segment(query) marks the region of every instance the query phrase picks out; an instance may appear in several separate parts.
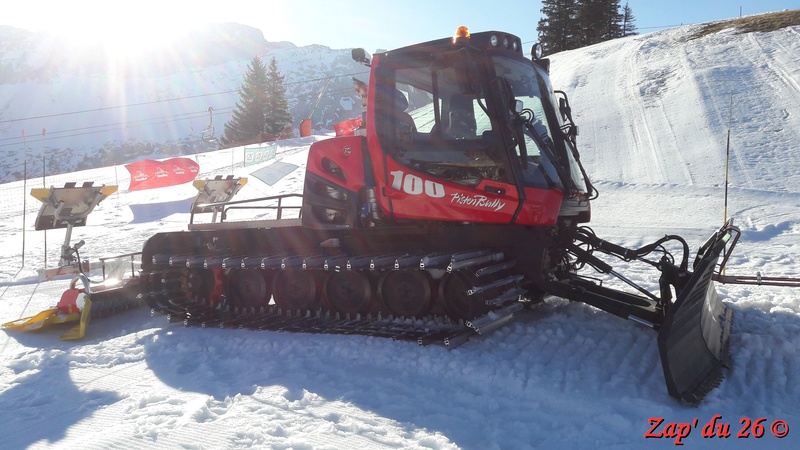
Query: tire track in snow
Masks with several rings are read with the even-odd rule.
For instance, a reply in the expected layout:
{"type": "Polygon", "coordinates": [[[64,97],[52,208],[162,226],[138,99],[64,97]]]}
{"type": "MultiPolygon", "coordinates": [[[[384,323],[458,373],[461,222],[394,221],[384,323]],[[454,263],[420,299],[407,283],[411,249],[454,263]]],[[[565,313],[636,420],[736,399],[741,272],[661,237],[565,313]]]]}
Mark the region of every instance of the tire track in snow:
{"type": "MultiPolygon", "coordinates": [[[[765,66],[777,75],[780,81],[785,85],[793,89],[795,92],[800,93],[800,82],[794,79],[778,61],[774,58],[766,58],[762,65],[765,66]]],[[[768,53],[755,36],[754,33],[749,33],[747,36],[751,44],[761,50],[757,54],[764,55],[768,55],[772,56],[774,53],[774,49],[768,53]]],[[[788,55],[792,53],[784,46],[778,42],[778,46],[788,55]]],[[[799,34],[792,29],[788,29],[794,34],[799,34]]],[[[796,39],[800,39],[799,35],[796,39]]]]}
{"type": "MultiPolygon", "coordinates": [[[[731,82],[725,75],[729,71],[735,70],[735,68],[722,67],[711,71],[705,70],[695,70],[691,72],[696,85],[696,92],[711,92],[701,104],[706,105],[707,115],[710,119],[710,126],[718,128],[728,128],[731,117],[730,104],[730,95],[733,91],[726,87],[723,93],[719,85],[731,82]],[[716,90],[720,94],[713,94],[716,90]]],[[[730,172],[741,176],[747,188],[754,189],[755,184],[748,165],[743,157],[736,149],[737,145],[731,145],[732,152],[736,165],[736,170],[731,169],[730,172]]],[[[708,59],[705,55],[707,50],[707,39],[718,39],[718,37],[707,37],[693,40],[694,52],[700,55],[698,62],[708,64],[708,59]]],[[[720,139],[722,143],[722,166],[724,170],[726,163],[724,153],[726,149],[725,135],[721,135],[720,139]]],[[[683,47],[683,55],[688,58],[689,43],[683,47]]],[[[743,51],[738,45],[734,52],[740,56],[743,51]]],[[[713,47],[719,44],[713,43],[709,45],[713,47]]],[[[716,59],[722,63],[720,58],[716,59]]],[[[731,168],[735,167],[730,163],[731,168]]]]}
{"type": "MultiPolygon", "coordinates": [[[[684,182],[690,186],[695,186],[695,181],[688,161],[682,149],[686,147],[679,144],[673,123],[666,111],[663,96],[659,96],[657,100],[659,106],[658,110],[663,120],[663,123],[667,125],[674,149],[672,150],[662,151],[663,145],[657,148],[661,160],[664,161],[666,154],[678,159],[676,165],[683,174],[683,180],[677,180],[673,179],[668,175],[664,182],[685,184],[684,182]]],[[[688,71],[686,69],[689,65],[685,46],[677,46],[678,54],[680,58],[680,64],[674,64],[681,73],[688,71]]],[[[677,78],[672,71],[668,71],[664,74],[665,84],[668,78],[677,78]]]]}
{"type": "MultiPolygon", "coordinates": [[[[783,63],[775,56],[776,50],[773,46],[766,50],[759,40],[761,33],[747,33],[745,38],[738,41],[736,45],[736,52],[746,62],[745,66],[752,69],[752,76],[756,79],[754,85],[762,88],[772,86],[772,94],[781,97],[790,96],[793,100],[780,97],[780,103],[787,105],[800,105],[800,85],[784,67],[783,63]]],[[[780,167],[774,168],[772,164],[762,161],[773,154],[763,141],[772,138],[765,134],[762,140],[754,142],[744,142],[744,146],[756,146],[764,149],[766,153],[746,152],[741,149],[742,145],[731,145],[731,152],[739,171],[744,177],[749,187],[754,189],[762,184],[758,180],[764,177],[778,177],[790,175],[783,172],[780,167]]],[[[756,101],[747,106],[750,110],[750,115],[757,117],[759,133],[780,131],[784,128],[782,122],[791,115],[788,110],[780,109],[785,114],[781,118],[775,105],[756,101]]],[[[745,103],[754,95],[748,90],[744,90],[739,92],[744,98],[745,103]]],[[[782,49],[790,60],[797,62],[791,51],[781,44],[782,49]]],[[[728,109],[730,105],[726,102],[724,106],[725,116],[729,114],[728,109]]],[[[743,101],[734,99],[734,106],[743,101]]],[[[793,30],[789,29],[792,34],[798,34],[793,30]]]]}
{"type": "MultiPolygon", "coordinates": [[[[628,61],[629,71],[619,71],[627,80],[626,84],[632,92],[640,92],[631,100],[632,120],[635,134],[639,135],[635,142],[643,147],[649,147],[652,165],[659,179],[648,177],[656,183],[674,183],[694,185],[695,181],[687,159],[681,150],[683,146],[679,144],[672,119],[667,113],[663,98],[669,91],[668,81],[675,78],[675,64],[671,65],[653,74],[641,73],[637,68],[654,66],[650,63],[639,64],[639,59],[647,59],[651,52],[643,50],[646,42],[642,41],[637,45],[631,47],[625,56],[628,61]],[[663,139],[665,133],[657,133],[651,128],[662,124],[668,132],[668,140],[663,139]],[[649,108],[645,103],[648,99],[653,103],[649,108]],[[657,108],[655,114],[647,112],[657,108]],[[643,128],[643,133],[639,133],[639,127],[643,128]],[[661,141],[656,139],[657,135],[662,137],[661,141]],[[641,82],[637,77],[638,73],[642,78],[641,82]]],[[[656,46],[655,51],[664,51],[656,46]]],[[[683,60],[686,67],[685,55],[683,60]]]]}
{"type": "Polygon", "coordinates": [[[645,40],[634,46],[630,46],[627,52],[623,57],[628,61],[628,70],[624,71],[620,71],[626,81],[625,83],[630,92],[635,92],[639,91],[639,96],[634,95],[631,101],[631,106],[624,108],[631,112],[631,121],[629,126],[633,132],[636,147],[641,148],[649,146],[651,160],[654,162],[653,167],[661,180],[665,179],[665,171],[661,161],[657,154],[655,138],[649,126],[642,100],[641,89],[636,81],[636,75],[638,72],[637,56],[641,54],[642,49],[645,44],[645,40]]]}

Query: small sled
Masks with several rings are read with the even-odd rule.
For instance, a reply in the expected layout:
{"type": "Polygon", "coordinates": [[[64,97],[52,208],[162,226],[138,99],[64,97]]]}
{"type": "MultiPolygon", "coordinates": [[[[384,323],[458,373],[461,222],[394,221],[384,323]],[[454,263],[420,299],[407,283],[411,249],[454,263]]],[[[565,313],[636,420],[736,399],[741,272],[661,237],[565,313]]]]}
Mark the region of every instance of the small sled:
{"type": "Polygon", "coordinates": [[[2,324],[2,328],[18,331],[31,332],[47,328],[54,325],[78,321],[77,325],[61,335],[61,340],[75,340],[84,338],[91,315],[91,306],[89,282],[86,276],[82,275],[73,278],[69,288],[62,295],[56,307],[45,310],[35,315],[2,324]],[[84,285],[81,289],[77,287],[78,280],[84,285]]]}

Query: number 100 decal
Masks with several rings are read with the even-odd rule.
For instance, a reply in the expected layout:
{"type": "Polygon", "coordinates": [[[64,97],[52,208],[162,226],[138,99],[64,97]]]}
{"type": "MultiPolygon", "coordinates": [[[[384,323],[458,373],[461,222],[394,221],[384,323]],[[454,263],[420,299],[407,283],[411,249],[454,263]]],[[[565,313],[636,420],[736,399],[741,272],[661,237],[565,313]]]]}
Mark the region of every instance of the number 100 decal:
{"type": "Polygon", "coordinates": [[[424,194],[433,198],[442,198],[446,196],[444,186],[440,183],[429,180],[424,180],[420,177],[413,174],[406,174],[402,171],[392,171],[390,174],[392,178],[391,187],[410,195],[419,195],[424,194]]]}

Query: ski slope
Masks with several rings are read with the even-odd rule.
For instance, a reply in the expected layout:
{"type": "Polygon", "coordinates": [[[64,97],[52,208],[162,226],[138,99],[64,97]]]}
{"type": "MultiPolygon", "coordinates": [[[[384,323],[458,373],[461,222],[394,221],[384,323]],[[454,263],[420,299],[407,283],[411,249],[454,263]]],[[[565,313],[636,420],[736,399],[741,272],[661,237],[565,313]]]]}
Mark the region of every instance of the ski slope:
{"type": "MultiPolygon", "coordinates": [[[[36,334],[0,333],[0,434],[3,448],[180,448],[377,449],[672,448],[676,437],[645,438],[653,419],[664,419],[653,433],[670,431],[669,424],[698,422],[681,441],[688,448],[799,448],[800,434],[800,289],[718,285],[719,295],[736,313],[730,345],[735,366],[697,409],[680,406],[666,392],[654,332],[582,304],[553,300],[495,333],[452,350],[360,336],[329,336],[181,327],[143,309],[92,322],[85,341],[59,342],[60,328],[36,334]],[[716,416],[730,425],[731,438],[702,438],[702,427],[716,416]],[[764,437],[735,437],[746,424],[764,418],[764,437]],[[789,426],[788,436],[778,439],[781,421],[789,426]]],[[[727,212],[743,230],[743,237],[729,265],[729,274],[800,277],[800,26],[767,33],[735,34],[731,29],[694,40],[686,40],[698,27],[687,26],[557,54],[552,59],[553,85],[568,92],[579,131],[582,159],[601,196],[593,205],[592,227],[603,238],[635,249],[668,233],[682,235],[694,250],[723,222],[727,131],[731,129],[730,185],[727,212]]],[[[30,188],[84,180],[120,185],[120,191],[102,202],[82,228],[76,228],[72,240],[86,239],[83,258],[138,251],[146,238],[156,232],[186,229],[187,203],[196,193],[191,185],[127,193],[124,168],[107,168],[0,186],[0,323],[51,308],[69,281],[35,282],[35,269],[45,264],[45,233],[31,231],[38,206],[31,197],[25,205],[25,266],[21,268],[23,199],[30,188]]],[[[271,163],[243,168],[239,149],[197,155],[202,178],[232,173],[250,178],[236,199],[301,191],[309,138],[282,142],[276,159],[299,167],[271,187],[249,174],[271,163]]],[[[657,273],[620,263],[621,273],[655,291],[657,273]]],[[[64,234],[47,231],[47,265],[54,265],[64,234]]]]}

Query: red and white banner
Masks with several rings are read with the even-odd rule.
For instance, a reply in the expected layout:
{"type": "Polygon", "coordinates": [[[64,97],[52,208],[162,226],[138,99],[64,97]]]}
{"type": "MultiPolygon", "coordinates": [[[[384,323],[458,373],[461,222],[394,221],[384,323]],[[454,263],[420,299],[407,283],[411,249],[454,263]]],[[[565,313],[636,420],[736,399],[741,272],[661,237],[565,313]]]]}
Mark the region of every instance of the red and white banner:
{"type": "Polygon", "coordinates": [[[142,190],[163,187],[172,186],[190,182],[195,179],[199,171],[199,165],[194,161],[188,158],[172,158],[164,161],[148,160],[143,160],[132,163],[125,166],[131,175],[129,191],[142,190]]]}
{"type": "Polygon", "coordinates": [[[362,126],[362,118],[360,117],[355,119],[349,120],[335,124],[334,125],[334,129],[337,137],[340,136],[350,136],[355,135],[355,131],[362,126]]]}

